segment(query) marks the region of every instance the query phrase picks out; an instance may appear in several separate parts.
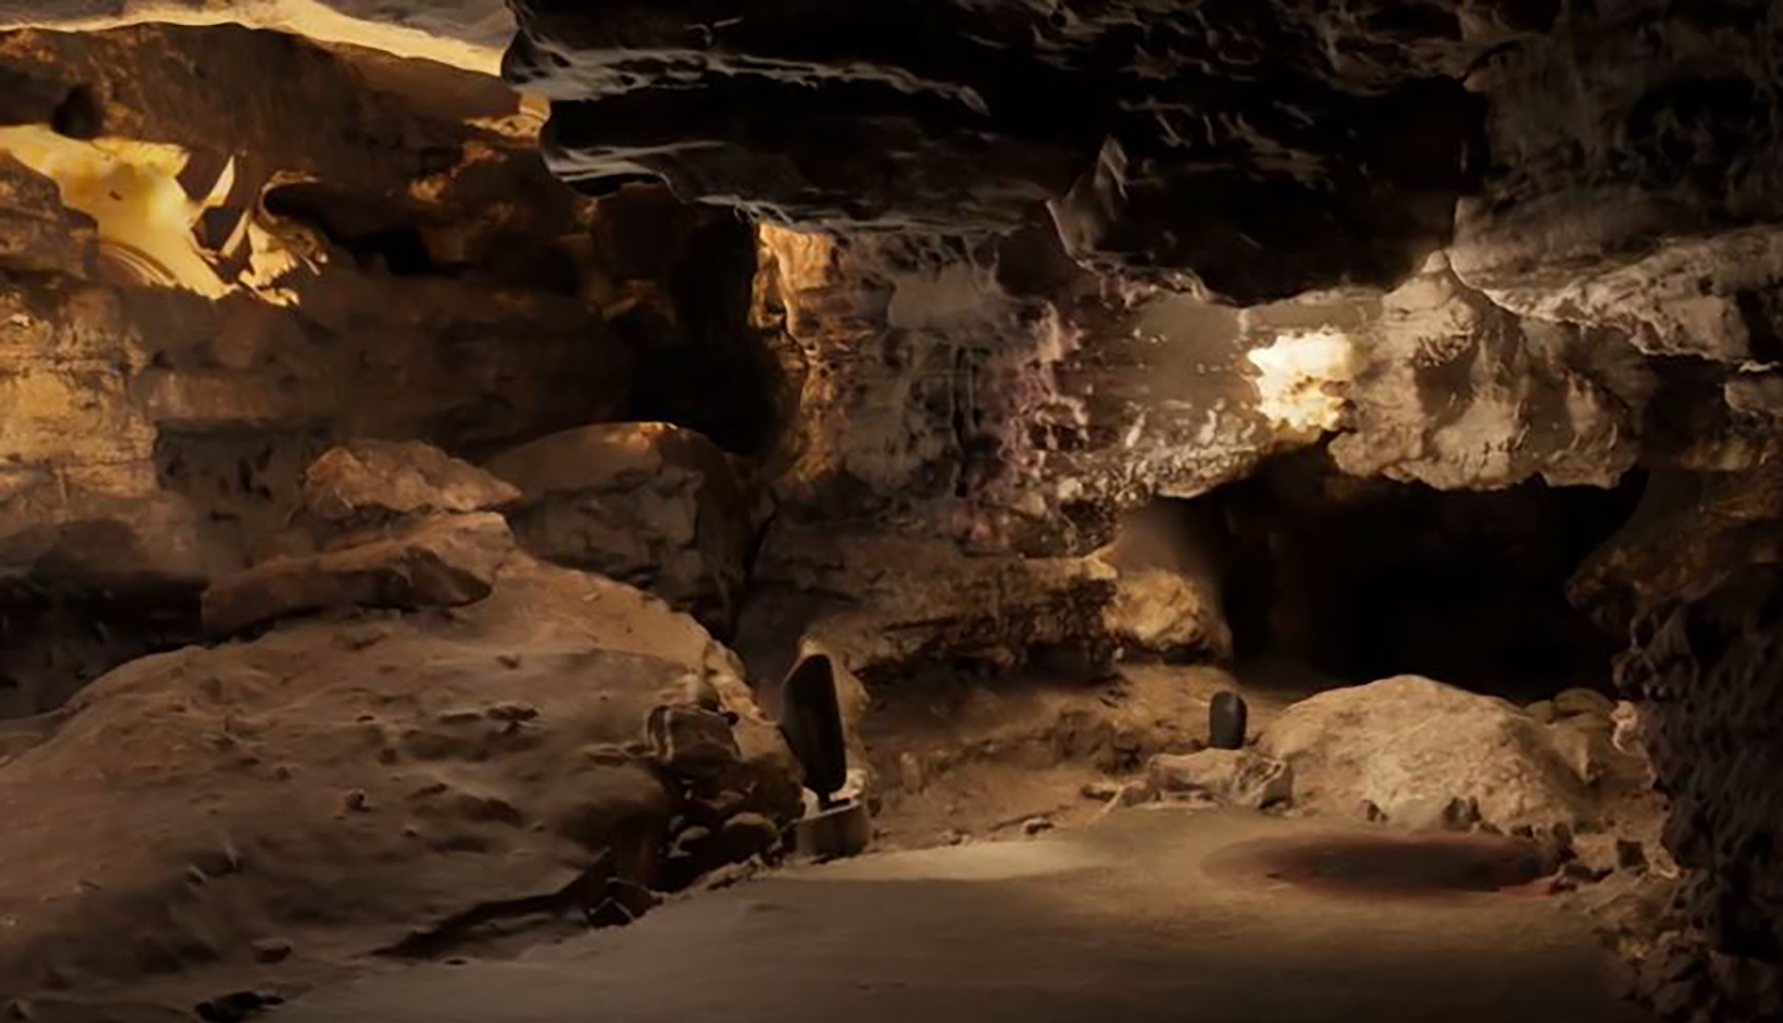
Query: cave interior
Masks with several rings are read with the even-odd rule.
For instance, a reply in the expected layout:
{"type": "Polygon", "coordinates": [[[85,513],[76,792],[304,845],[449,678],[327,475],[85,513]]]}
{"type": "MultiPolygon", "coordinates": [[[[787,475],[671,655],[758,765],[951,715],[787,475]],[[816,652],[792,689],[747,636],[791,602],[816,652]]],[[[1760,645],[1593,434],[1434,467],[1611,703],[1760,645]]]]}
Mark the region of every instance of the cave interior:
{"type": "Polygon", "coordinates": [[[708,1021],[1111,1020],[1757,1023],[1783,1019],[1783,181],[1783,4],[1770,0],[938,0],[866,5],[786,0],[255,0],[0,1],[0,822],[0,1018],[35,1023],[467,1023],[708,1021]]]}

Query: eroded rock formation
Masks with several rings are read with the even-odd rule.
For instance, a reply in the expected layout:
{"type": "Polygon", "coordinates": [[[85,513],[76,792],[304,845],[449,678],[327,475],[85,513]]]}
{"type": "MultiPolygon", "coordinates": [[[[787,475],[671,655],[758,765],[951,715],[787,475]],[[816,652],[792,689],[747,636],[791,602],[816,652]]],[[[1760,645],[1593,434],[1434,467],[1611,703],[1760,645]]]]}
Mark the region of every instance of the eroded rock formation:
{"type": "MultiPolygon", "coordinates": [[[[500,5],[321,2],[0,3],[0,27],[56,25],[0,35],[0,715],[48,712],[119,663],[202,638],[241,640],[131,664],[0,744],[0,799],[22,807],[50,777],[97,801],[101,772],[150,747],[202,750],[162,768],[245,823],[220,852],[164,826],[181,808],[150,799],[97,829],[143,826],[150,858],[116,863],[109,894],[71,903],[6,954],[34,983],[134,969],[67,942],[145,891],[190,911],[142,954],[182,963],[257,931],[245,904],[211,897],[223,876],[269,906],[312,894],[318,879],[257,871],[273,844],[365,879],[425,859],[351,924],[449,944],[496,907],[600,909],[615,879],[677,884],[771,843],[793,774],[750,700],[814,642],[874,685],[938,666],[995,676],[1069,652],[1075,677],[1104,679],[1119,656],[1241,658],[1256,614],[1311,651],[1371,610],[1412,640],[1328,658],[1350,682],[1436,648],[1496,668],[1511,636],[1544,652],[1514,670],[1551,690],[1601,669],[1600,649],[1559,602],[1560,579],[1646,488],[1632,522],[1572,580],[1574,601],[1630,643],[1623,692],[1646,706],[1659,788],[1673,800],[1669,846],[1690,873],[1689,926],[1648,962],[1647,993],[1670,1012],[1710,982],[1729,1018],[1774,1016],[1779,942],[1770,686],[1783,324],[1777,13],[1765,0],[1471,0],[810,3],[514,1],[520,31],[503,65],[526,99],[485,75],[510,24],[500,5]],[[1454,571],[1490,593],[1479,601],[1355,600],[1341,548],[1380,527],[1395,522],[1398,582],[1454,571]],[[287,821],[272,820],[281,763],[322,779],[287,821]],[[574,762],[584,801],[557,807],[542,759],[574,762]],[[645,586],[733,641],[742,662],[662,604],[592,572],[645,586]],[[1281,590],[1251,609],[1238,565],[1282,570],[1281,590]],[[491,659],[517,703],[470,700],[491,659]],[[519,862],[487,874],[439,852],[519,862]],[[1450,558],[1458,549],[1497,551],[1501,566],[1450,558]]],[[[1530,800],[1450,786],[1498,825],[1575,819],[1603,737],[1467,703],[1488,754],[1516,747],[1530,800]]],[[[1453,806],[1398,805],[1399,777],[1327,777],[1339,727],[1282,748],[1303,791],[1445,824],[1453,806]]],[[[1138,764],[1121,727],[1095,741],[1110,763],[1138,764]]],[[[26,841],[62,841],[59,823],[24,812],[26,841]]]]}

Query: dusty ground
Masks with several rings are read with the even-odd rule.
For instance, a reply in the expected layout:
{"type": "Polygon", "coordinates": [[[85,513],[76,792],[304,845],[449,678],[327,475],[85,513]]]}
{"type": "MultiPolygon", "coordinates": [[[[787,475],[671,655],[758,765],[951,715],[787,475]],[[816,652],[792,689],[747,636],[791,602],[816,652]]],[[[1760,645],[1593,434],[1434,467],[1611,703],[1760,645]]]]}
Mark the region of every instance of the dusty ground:
{"type": "MultiPolygon", "coordinates": [[[[876,848],[884,850],[923,848],[1088,824],[1099,818],[1117,788],[1143,776],[1146,760],[1155,753],[1191,752],[1206,743],[1209,701],[1222,689],[1236,689],[1248,702],[1251,734],[1264,730],[1287,706],[1340,683],[1284,660],[1241,664],[1233,674],[1215,667],[1145,664],[1124,666],[1112,679],[1088,680],[1082,674],[1026,672],[995,678],[952,673],[931,675],[877,688],[866,724],[866,746],[874,773],[876,848]]],[[[1600,818],[1579,841],[1590,854],[1612,858],[1615,838],[1633,838],[1657,853],[1665,806],[1634,765],[1625,765],[1593,788],[1600,818]]]]}
{"type": "Polygon", "coordinates": [[[1200,1023],[1428,1023],[1641,1023],[1642,1015],[1617,1001],[1609,964],[1584,923],[1527,885],[1500,892],[1474,890],[1503,856],[1476,847],[1459,856],[1392,845],[1385,858],[1414,869],[1416,883],[1379,889],[1380,834],[1247,813],[1130,810],[1093,829],[945,849],[886,854],[791,872],[668,906],[629,929],[597,933],[505,962],[426,967],[303,999],[276,1014],[277,1023],[528,1023],[598,1017],[606,1023],[792,1023],[1025,1020],[1029,1023],[1196,1021],[1200,1023]],[[1315,864],[1313,883],[1289,883],[1260,868],[1273,854],[1315,864]],[[1364,856],[1344,854],[1343,843],[1360,841],[1364,856]]]}
{"type": "MultiPolygon", "coordinates": [[[[876,690],[865,728],[877,810],[875,856],[829,869],[747,875],[734,892],[700,891],[610,935],[583,936],[566,922],[507,935],[496,932],[427,966],[353,955],[344,947],[317,963],[307,946],[291,959],[244,946],[159,982],[96,998],[80,986],[29,1005],[36,1023],[128,1023],[185,1020],[197,998],[253,991],[296,1000],[268,1019],[501,1023],[566,1018],[560,1008],[598,989],[615,1022],[704,1019],[715,1003],[683,993],[695,978],[742,999],[728,1018],[786,1021],[792,1004],[852,1010],[869,1004],[947,1020],[942,1002],[970,1007],[974,1020],[1022,1011],[1038,1020],[1145,1019],[1191,999],[1240,1020],[1416,1019],[1441,989],[1430,977],[1506,1012],[1489,1020],[1621,1020],[1596,972],[1606,961],[1592,924],[1624,932],[1612,945],[1637,941],[1664,906],[1665,886],[1639,870],[1521,887],[1517,901],[1423,895],[1407,904],[1401,892],[1310,895],[1233,869],[1230,851],[1260,837],[1320,835],[1333,826],[1372,842],[1392,833],[1280,814],[1214,814],[1143,808],[1111,812],[1108,803],[1122,784],[1142,776],[1150,755],[1196,749],[1206,740],[1208,701],[1235,686],[1249,701],[1253,735],[1284,709],[1331,683],[1280,663],[1241,666],[1238,677],[1208,666],[1130,665],[1106,679],[1037,671],[997,678],[942,672],[876,690]],[[1276,1003],[1265,970],[1293,970],[1334,1012],[1325,1016],[1309,995],[1276,1003]],[[968,975],[912,949],[1002,947],[968,975]],[[1058,976],[1033,977],[1032,962],[1055,962],[1058,976]],[[1536,933],[1541,957],[1508,937],[1536,933]],[[1092,1005],[1120,1007],[1122,1014],[1086,1015],[1092,1005]],[[755,950],[726,966],[738,946],[755,950]]],[[[1603,785],[1604,827],[1578,837],[1594,863],[1614,862],[1616,838],[1635,837],[1655,849],[1663,806],[1633,778],[1615,777],[1603,785]]],[[[185,911],[173,923],[208,936],[216,926],[185,911]]],[[[37,739],[22,733],[0,741],[22,751],[37,739]]],[[[378,792],[371,803],[394,806],[402,796],[378,792]]],[[[1393,885],[1421,876],[1415,863],[1393,885]]]]}

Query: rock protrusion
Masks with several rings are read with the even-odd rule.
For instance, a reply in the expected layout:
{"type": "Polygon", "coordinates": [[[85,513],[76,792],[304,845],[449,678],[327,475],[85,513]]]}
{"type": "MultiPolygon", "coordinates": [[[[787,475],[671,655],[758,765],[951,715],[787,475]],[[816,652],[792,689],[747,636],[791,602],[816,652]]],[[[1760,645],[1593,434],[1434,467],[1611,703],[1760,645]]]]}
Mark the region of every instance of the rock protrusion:
{"type": "Polygon", "coordinates": [[[1289,763],[1247,750],[1209,749],[1189,755],[1163,754],[1153,757],[1148,766],[1148,782],[1155,791],[1165,795],[1202,795],[1233,806],[1260,809],[1290,801],[1294,794],[1294,771],[1289,763]]]}
{"type": "Polygon", "coordinates": [[[1434,806],[1438,816],[1457,799],[1476,808],[1479,821],[1509,833],[1520,827],[1574,826],[1589,813],[1587,789],[1557,750],[1543,727],[1503,700],[1474,694],[1418,676],[1401,676],[1362,686],[1329,691],[1289,707],[1260,734],[1258,750],[1293,766],[1299,805],[1339,816],[1358,816],[1362,807],[1373,805],[1390,822],[1411,818],[1427,821],[1434,806]]]}
{"type": "Polygon", "coordinates": [[[720,631],[728,629],[741,597],[745,557],[753,530],[750,509],[726,454],[695,431],[654,423],[615,423],[590,426],[546,437],[500,455],[486,465],[490,472],[518,488],[520,495],[509,514],[520,545],[543,560],[608,576],[649,590],[720,631]]]}
{"type": "Polygon", "coordinates": [[[307,509],[322,520],[341,527],[376,525],[412,516],[473,513],[497,508],[520,497],[519,490],[476,467],[418,441],[358,440],[333,448],[312,463],[303,476],[304,498],[307,509]]]}
{"type": "Polygon", "coordinates": [[[309,556],[278,557],[213,584],[202,597],[205,629],[214,636],[230,636],[287,616],[333,609],[452,607],[480,601],[492,591],[498,569],[513,552],[513,537],[500,515],[484,513],[425,519],[386,538],[309,556]]]}

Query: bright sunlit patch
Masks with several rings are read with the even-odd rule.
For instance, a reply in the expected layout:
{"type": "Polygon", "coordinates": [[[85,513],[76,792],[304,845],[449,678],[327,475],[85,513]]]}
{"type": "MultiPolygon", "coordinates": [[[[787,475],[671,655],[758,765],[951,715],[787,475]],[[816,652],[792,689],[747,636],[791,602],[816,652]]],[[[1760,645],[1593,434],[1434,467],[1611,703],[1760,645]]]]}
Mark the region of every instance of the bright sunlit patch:
{"type": "Polygon", "coordinates": [[[0,151],[57,183],[64,205],[93,218],[104,257],[136,283],[184,288],[215,300],[243,286],[271,301],[288,302],[289,296],[272,287],[279,278],[307,262],[264,227],[245,218],[223,250],[238,253],[246,246],[247,270],[234,282],[220,274],[213,255],[200,246],[194,229],[205,212],[226,202],[235,184],[235,162],[226,165],[205,199],[192,200],[178,181],[190,155],[177,145],[113,138],[84,141],[61,136],[45,126],[0,127],[0,151]]]}
{"type": "Polygon", "coordinates": [[[1260,409],[1276,426],[1299,432],[1319,432],[1337,427],[1345,403],[1337,390],[1354,378],[1354,346],[1348,335],[1332,330],[1281,334],[1272,345],[1249,351],[1246,359],[1260,371],[1256,381],[1260,394],[1260,409]]]}
{"type": "Polygon", "coordinates": [[[191,230],[203,207],[188,198],[177,179],[189,155],[179,146],[122,139],[78,140],[64,137],[41,125],[0,128],[0,149],[38,173],[57,182],[65,205],[92,217],[97,224],[99,237],[136,277],[150,283],[181,286],[215,299],[230,290],[198,249],[191,230]]]}

